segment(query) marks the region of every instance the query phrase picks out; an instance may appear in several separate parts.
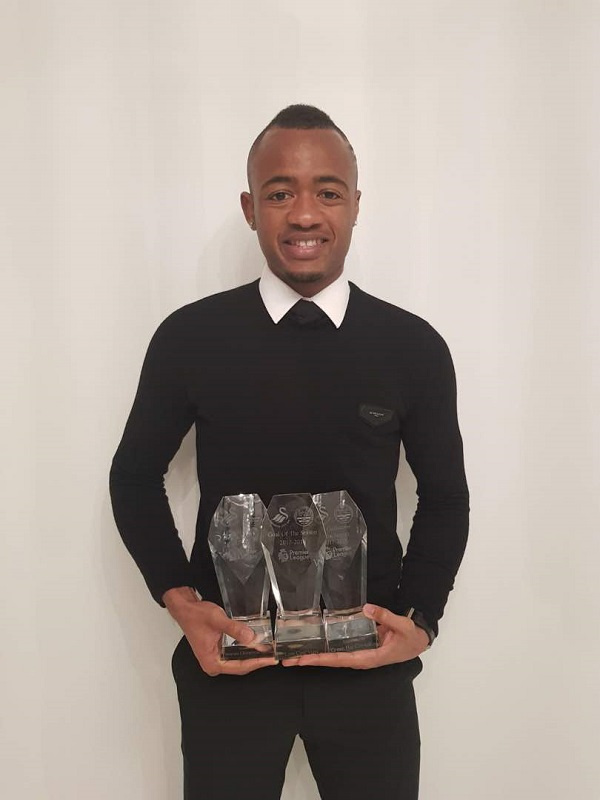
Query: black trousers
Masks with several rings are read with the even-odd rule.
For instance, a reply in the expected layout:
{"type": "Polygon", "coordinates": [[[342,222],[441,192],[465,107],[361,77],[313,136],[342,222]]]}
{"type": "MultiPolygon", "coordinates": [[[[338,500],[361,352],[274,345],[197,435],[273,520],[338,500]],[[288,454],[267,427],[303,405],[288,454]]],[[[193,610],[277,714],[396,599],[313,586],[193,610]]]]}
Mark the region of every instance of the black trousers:
{"type": "Polygon", "coordinates": [[[207,676],[201,669],[185,637],[175,649],[172,664],[181,710],[185,800],[279,800],[284,782],[286,765],[296,734],[302,738],[322,800],[418,800],[420,738],[413,686],[413,680],[423,668],[420,659],[365,671],[316,667],[268,667],[244,676],[207,676]]]}

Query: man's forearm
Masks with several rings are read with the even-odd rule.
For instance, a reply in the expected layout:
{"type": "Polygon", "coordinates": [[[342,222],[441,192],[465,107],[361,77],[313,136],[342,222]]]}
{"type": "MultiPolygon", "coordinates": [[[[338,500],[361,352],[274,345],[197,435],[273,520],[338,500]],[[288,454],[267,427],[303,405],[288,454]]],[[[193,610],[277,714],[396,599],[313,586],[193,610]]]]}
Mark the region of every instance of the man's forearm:
{"type": "Polygon", "coordinates": [[[182,354],[186,351],[179,338],[176,315],[172,315],[159,328],[152,339],[145,358],[134,403],[112,465],[110,476],[110,492],[115,519],[124,543],[136,562],[155,600],[162,605],[162,596],[168,589],[193,584],[188,560],[177,532],[164,487],[164,476],[182,440],[194,421],[193,410],[188,403],[181,365],[182,354]]]}
{"type": "Polygon", "coordinates": [[[438,631],[437,621],[441,618],[448,596],[454,585],[454,581],[466,548],[469,524],[469,495],[466,482],[457,486],[452,493],[431,498],[426,496],[421,499],[414,519],[409,542],[403,561],[400,591],[400,603],[403,609],[412,606],[421,611],[437,635],[438,631]]]}
{"type": "Polygon", "coordinates": [[[403,433],[406,456],[416,478],[419,500],[402,569],[400,588],[400,602],[403,608],[414,607],[422,613],[437,635],[437,622],[441,617],[466,547],[469,515],[469,493],[465,476],[462,441],[457,420],[456,383],[451,356],[443,339],[437,335],[430,340],[430,350],[427,356],[428,376],[421,393],[408,414],[403,433]]]}

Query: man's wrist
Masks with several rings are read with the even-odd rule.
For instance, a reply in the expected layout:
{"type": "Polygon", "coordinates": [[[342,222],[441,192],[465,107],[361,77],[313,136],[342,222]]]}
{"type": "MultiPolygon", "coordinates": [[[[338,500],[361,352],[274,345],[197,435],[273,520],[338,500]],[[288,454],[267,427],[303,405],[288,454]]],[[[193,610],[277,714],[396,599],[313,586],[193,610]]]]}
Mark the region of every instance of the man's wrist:
{"type": "Polygon", "coordinates": [[[202,598],[195,588],[187,586],[183,587],[175,587],[168,590],[162,595],[162,600],[170,614],[177,620],[194,606],[201,602],[202,598]]]}
{"type": "Polygon", "coordinates": [[[412,607],[406,611],[404,615],[411,619],[415,625],[425,633],[429,642],[425,649],[429,649],[436,637],[436,634],[422,613],[418,610],[412,607]]]}
{"type": "Polygon", "coordinates": [[[419,642],[421,642],[421,652],[423,652],[431,647],[431,641],[427,631],[420,627],[415,624],[415,629],[414,627],[415,634],[418,638],[419,642]]]}

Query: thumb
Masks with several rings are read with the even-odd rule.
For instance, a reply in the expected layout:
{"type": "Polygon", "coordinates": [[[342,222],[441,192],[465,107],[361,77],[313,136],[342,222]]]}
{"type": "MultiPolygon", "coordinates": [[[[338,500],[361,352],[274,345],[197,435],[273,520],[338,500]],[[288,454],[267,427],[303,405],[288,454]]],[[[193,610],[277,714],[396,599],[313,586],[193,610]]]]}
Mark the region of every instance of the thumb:
{"type": "Polygon", "coordinates": [[[372,619],[377,623],[390,628],[397,628],[396,620],[402,619],[390,611],[382,607],[369,603],[363,606],[363,611],[366,617],[372,619]]]}
{"type": "Polygon", "coordinates": [[[232,637],[237,641],[247,646],[254,638],[254,632],[250,627],[240,622],[233,620],[228,617],[225,617],[222,622],[221,627],[222,631],[232,637]]]}

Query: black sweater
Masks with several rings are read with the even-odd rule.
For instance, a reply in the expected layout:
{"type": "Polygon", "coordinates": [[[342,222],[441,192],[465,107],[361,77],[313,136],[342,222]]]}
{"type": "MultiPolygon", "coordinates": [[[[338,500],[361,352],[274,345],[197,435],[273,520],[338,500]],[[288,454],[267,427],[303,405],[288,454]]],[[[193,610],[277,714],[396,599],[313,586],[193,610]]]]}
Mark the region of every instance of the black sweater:
{"type": "Polygon", "coordinates": [[[123,539],[158,603],[168,588],[195,585],[205,598],[222,603],[207,542],[209,523],[222,495],[257,492],[267,505],[274,494],[347,489],[364,514],[368,528],[368,600],[400,612],[412,606],[422,611],[436,631],[464,551],[468,527],[468,492],[464,472],[462,446],[456,415],[456,386],[451,358],[444,340],[423,319],[367,294],[352,283],[348,309],[339,330],[327,318],[301,327],[288,315],[276,326],[265,309],[256,282],[197,301],[173,313],[159,327],[148,348],[135,401],[111,469],[111,493],[115,518],[123,539]],[[197,468],[201,497],[194,546],[189,563],[175,527],[164,488],[164,475],[186,432],[196,424],[197,468]],[[405,558],[396,531],[395,481],[401,440],[418,484],[418,505],[405,558]]]}

